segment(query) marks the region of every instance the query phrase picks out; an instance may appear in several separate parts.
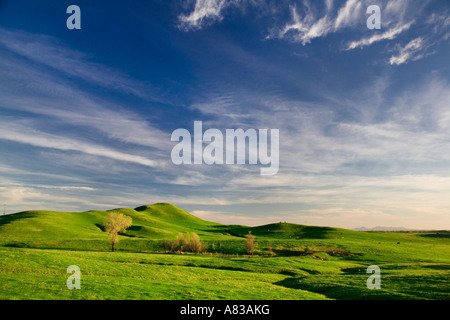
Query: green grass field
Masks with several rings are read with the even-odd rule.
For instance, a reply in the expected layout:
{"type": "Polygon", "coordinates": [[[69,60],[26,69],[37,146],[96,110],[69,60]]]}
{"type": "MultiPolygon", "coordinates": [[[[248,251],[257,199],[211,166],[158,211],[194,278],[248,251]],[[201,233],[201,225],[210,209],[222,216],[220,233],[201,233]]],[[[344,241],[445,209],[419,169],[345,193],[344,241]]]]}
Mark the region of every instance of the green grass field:
{"type": "Polygon", "coordinates": [[[256,227],[219,224],[202,220],[170,204],[157,204],[133,209],[113,209],[133,218],[133,225],[121,237],[115,252],[110,252],[108,236],[103,227],[108,211],[72,212],[28,211],[0,217],[0,299],[243,299],[247,300],[308,299],[450,299],[450,233],[445,231],[433,232],[360,232],[336,228],[305,226],[286,223],[277,223],[256,227]],[[205,254],[166,254],[160,240],[173,239],[181,232],[196,232],[207,247],[205,254]],[[69,290],[65,283],[70,274],[65,272],[69,265],[78,265],[81,271],[81,290],[69,290]],[[372,264],[381,268],[381,289],[368,290],[366,283],[369,276],[365,271],[372,264]],[[250,231],[256,237],[257,248],[253,256],[247,256],[243,238],[250,231]]]}

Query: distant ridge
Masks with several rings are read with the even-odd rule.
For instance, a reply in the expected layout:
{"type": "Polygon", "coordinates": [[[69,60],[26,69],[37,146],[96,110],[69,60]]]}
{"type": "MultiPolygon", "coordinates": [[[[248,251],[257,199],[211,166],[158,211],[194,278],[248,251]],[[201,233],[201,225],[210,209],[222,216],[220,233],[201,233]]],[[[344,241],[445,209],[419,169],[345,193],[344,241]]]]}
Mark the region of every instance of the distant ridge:
{"type": "Polygon", "coordinates": [[[411,231],[411,229],[409,229],[402,227],[393,227],[375,226],[377,227],[369,228],[363,227],[351,229],[354,231],[393,231],[411,231]]]}

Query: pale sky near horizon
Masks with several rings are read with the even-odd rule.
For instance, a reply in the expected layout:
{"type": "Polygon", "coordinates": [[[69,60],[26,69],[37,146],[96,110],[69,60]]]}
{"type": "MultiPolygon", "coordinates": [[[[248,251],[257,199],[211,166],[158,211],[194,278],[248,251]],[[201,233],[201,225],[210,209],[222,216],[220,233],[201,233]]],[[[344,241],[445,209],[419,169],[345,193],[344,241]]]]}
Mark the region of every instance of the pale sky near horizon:
{"type": "Polygon", "coordinates": [[[0,2],[0,205],[6,204],[7,213],[36,209],[75,211],[137,206],[159,202],[169,202],[203,219],[229,224],[258,225],[281,221],[303,224],[349,228],[383,226],[416,229],[450,229],[450,2],[445,0],[348,0],[290,1],[255,0],[93,1],[5,0],[0,2]],[[193,131],[194,121],[203,121],[203,129],[280,129],[279,168],[277,175],[261,176],[260,165],[174,165],[171,160],[171,134],[177,127],[193,131]],[[81,8],[81,30],[69,30],[66,25],[68,6],[74,4],[81,8]],[[371,4],[381,8],[381,29],[367,29],[367,10],[371,4]]]}

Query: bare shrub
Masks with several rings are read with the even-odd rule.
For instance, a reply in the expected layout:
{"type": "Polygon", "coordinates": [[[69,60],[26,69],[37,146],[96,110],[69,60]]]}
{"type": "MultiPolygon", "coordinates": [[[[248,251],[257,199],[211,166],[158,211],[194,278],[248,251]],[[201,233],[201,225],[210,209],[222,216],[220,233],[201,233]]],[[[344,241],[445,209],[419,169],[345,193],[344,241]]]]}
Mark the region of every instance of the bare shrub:
{"type": "Polygon", "coordinates": [[[251,236],[251,231],[248,232],[250,233],[245,236],[245,245],[247,252],[249,255],[253,255],[256,247],[255,237],[252,234],[251,236]]]}
{"type": "Polygon", "coordinates": [[[190,234],[189,243],[189,251],[192,252],[199,253],[204,251],[205,250],[205,246],[201,241],[199,237],[196,233],[192,233],[190,234]]]}
{"type": "Polygon", "coordinates": [[[166,253],[169,252],[174,252],[175,250],[175,245],[174,241],[166,240],[161,240],[161,245],[166,253]]]}
{"type": "Polygon", "coordinates": [[[164,249],[169,248],[171,252],[178,252],[180,253],[185,252],[189,252],[200,253],[205,251],[206,246],[201,241],[199,237],[196,233],[188,233],[184,234],[180,232],[174,241],[169,241],[163,244],[164,249]]]}

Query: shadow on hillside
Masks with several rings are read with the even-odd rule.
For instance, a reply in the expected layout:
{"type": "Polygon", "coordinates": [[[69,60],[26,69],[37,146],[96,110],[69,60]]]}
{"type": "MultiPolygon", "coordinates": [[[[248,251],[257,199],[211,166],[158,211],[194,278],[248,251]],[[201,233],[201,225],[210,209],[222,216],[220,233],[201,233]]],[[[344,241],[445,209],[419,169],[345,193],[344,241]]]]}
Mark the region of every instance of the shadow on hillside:
{"type": "Polygon", "coordinates": [[[311,255],[311,252],[310,252],[306,250],[301,251],[299,250],[281,249],[272,249],[272,252],[276,254],[278,256],[288,257],[305,256],[311,255]]]}
{"type": "Polygon", "coordinates": [[[103,232],[105,232],[105,226],[102,224],[96,223],[95,226],[101,230],[103,232]]]}
{"type": "Polygon", "coordinates": [[[145,227],[141,226],[130,226],[124,231],[126,232],[119,232],[120,235],[133,238],[140,238],[144,239],[147,238],[139,235],[138,235],[130,233],[131,232],[140,232],[145,231],[145,227]]]}
{"type": "Polygon", "coordinates": [[[300,238],[319,239],[325,239],[335,230],[334,228],[326,227],[306,226],[305,225],[302,229],[302,233],[300,237],[300,238]]]}
{"type": "Polygon", "coordinates": [[[325,239],[329,238],[331,234],[336,232],[336,229],[329,227],[307,226],[280,222],[272,224],[254,227],[236,227],[228,230],[229,232],[238,236],[245,236],[250,230],[253,236],[261,236],[275,238],[304,239],[325,239]]]}
{"type": "Polygon", "coordinates": [[[450,231],[444,230],[442,231],[437,231],[430,233],[419,234],[419,236],[423,237],[432,238],[450,238],[450,231]]]}
{"type": "MultiPolygon", "coordinates": [[[[146,238],[144,237],[128,233],[127,232],[127,231],[138,232],[143,230],[143,227],[141,226],[129,226],[125,232],[119,232],[119,235],[128,237],[133,238],[146,238]]],[[[105,226],[102,224],[97,223],[94,225],[102,231],[102,232],[106,232],[105,230],[105,226]]]]}
{"type": "Polygon", "coordinates": [[[0,217],[0,227],[4,225],[8,224],[15,221],[16,220],[20,220],[35,217],[36,215],[36,213],[30,212],[22,212],[18,213],[1,216],[0,217]]]}
{"type": "Polygon", "coordinates": [[[228,235],[237,237],[241,237],[241,238],[245,236],[251,228],[242,226],[234,225],[221,225],[219,226],[213,226],[213,229],[209,229],[206,231],[213,233],[224,235],[228,235]]]}

